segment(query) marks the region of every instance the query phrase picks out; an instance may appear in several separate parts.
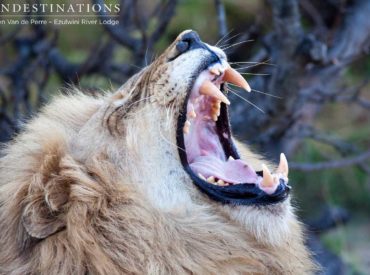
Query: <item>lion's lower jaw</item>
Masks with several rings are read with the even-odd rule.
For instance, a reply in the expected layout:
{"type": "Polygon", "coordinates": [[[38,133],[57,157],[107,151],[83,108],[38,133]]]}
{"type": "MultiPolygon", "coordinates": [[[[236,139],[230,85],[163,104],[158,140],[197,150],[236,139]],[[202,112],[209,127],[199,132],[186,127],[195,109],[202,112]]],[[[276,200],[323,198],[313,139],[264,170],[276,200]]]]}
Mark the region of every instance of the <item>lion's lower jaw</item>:
{"type": "Polygon", "coordinates": [[[292,232],[293,228],[291,226],[292,223],[297,223],[293,210],[290,204],[290,199],[275,205],[263,206],[232,206],[226,205],[222,207],[229,217],[240,225],[252,236],[256,239],[256,241],[264,245],[276,247],[283,246],[292,238],[292,232]]]}
{"type": "MultiPolygon", "coordinates": [[[[126,159],[123,166],[129,176],[128,182],[134,183],[134,188],[139,191],[150,205],[160,211],[177,215],[185,215],[190,212],[198,205],[204,205],[209,203],[209,199],[200,193],[182,167],[177,152],[177,147],[175,137],[176,120],[174,115],[162,112],[157,109],[144,112],[138,112],[139,116],[134,117],[125,129],[125,144],[121,147],[125,148],[126,159]],[[149,133],[158,139],[151,139],[145,136],[149,133]],[[138,136],[146,142],[137,142],[138,136]],[[145,166],[145,170],[136,168],[145,166]],[[161,125],[160,121],[168,122],[161,125]]],[[[292,235],[290,224],[296,221],[289,199],[281,203],[267,206],[242,206],[218,205],[231,219],[235,221],[260,243],[264,245],[277,247],[285,245],[292,235]]],[[[118,160],[122,163],[122,159],[118,160]]]]}

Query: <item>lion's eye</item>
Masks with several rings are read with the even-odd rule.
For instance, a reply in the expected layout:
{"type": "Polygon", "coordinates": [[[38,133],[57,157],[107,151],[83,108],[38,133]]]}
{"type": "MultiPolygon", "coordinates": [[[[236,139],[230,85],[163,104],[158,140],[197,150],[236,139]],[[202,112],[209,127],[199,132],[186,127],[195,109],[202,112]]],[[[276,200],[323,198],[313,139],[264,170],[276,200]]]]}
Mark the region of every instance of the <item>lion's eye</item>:
{"type": "Polygon", "coordinates": [[[181,54],[187,51],[190,47],[190,43],[189,42],[191,41],[186,40],[182,40],[178,42],[177,41],[176,48],[180,55],[181,54]]]}

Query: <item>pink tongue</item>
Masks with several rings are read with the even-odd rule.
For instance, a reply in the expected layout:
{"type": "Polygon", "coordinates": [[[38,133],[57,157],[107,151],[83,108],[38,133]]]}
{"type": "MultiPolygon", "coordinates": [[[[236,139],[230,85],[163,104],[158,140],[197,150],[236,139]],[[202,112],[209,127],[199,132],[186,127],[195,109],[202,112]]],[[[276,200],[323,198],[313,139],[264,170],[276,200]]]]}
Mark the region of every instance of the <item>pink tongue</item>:
{"type": "Polygon", "coordinates": [[[212,155],[206,156],[200,156],[195,159],[190,165],[193,171],[201,174],[207,178],[213,176],[226,182],[235,184],[242,183],[252,183],[256,182],[258,177],[254,170],[252,169],[240,159],[236,160],[230,160],[226,162],[212,155]]]}

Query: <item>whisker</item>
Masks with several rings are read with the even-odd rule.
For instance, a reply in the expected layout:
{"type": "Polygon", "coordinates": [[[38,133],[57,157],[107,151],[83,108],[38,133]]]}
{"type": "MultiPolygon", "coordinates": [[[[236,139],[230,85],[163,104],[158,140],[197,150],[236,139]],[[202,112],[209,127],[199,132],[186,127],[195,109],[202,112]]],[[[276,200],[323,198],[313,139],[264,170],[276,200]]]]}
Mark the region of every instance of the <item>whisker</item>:
{"type": "MultiPolygon", "coordinates": [[[[269,76],[272,74],[260,73],[251,73],[243,72],[239,72],[240,74],[245,75],[261,76],[269,76]]],[[[237,70],[240,68],[236,69],[237,70]]]]}
{"type": "Polygon", "coordinates": [[[248,103],[260,111],[265,114],[265,112],[259,107],[250,101],[246,99],[238,94],[236,93],[238,92],[231,90],[233,89],[228,88],[229,91],[244,101],[248,103]]]}
{"type": "MultiPolygon", "coordinates": [[[[232,28],[229,32],[224,35],[216,42],[214,46],[216,46],[220,43],[222,43],[220,42],[233,32],[233,30],[232,28]]],[[[228,41],[230,38],[227,40],[228,41]]]]}
{"type": "Polygon", "coordinates": [[[183,151],[183,152],[187,152],[182,148],[178,146],[179,145],[173,143],[166,138],[163,134],[160,128],[160,124],[158,122],[158,129],[160,136],[164,141],[170,145],[171,145],[183,151]]]}
{"type": "MultiPolygon", "coordinates": [[[[275,98],[279,99],[283,99],[282,97],[272,94],[271,94],[257,90],[253,89],[251,89],[251,91],[262,94],[275,98]]],[[[234,86],[238,88],[240,88],[240,87],[234,84],[228,82],[228,85],[230,85],[234,86]]],[[[232,91],[238,91],[236,90],[232,89],[234,90],[232,91]]]]}
{"type": "Polygon", "coordinates": [[[144,68],[142,65],[141,67],[132,63],[126,63],[126,65],[134,67],[140,69],[140,70],[144,68]]]}
{"type": "Polygon", "coordinates": [[[232,47],[234,47],[238,45],[243,43],[254,42],[254,40],[252,39],[248,40],[247,40],[235,43],[231,45],[224,48],[220,48],[224,51],[232,47]]]}
{"type": "MultiPolygon", "coordinates": [[[[251,65],[243,67],[238,67],[238,69],[246,69],[262,65],[275,66],[277,65],[273,64],[272,64],[264,62],[255,62],[257,63],[252,64],[254,63],[249,63],[253,65],[251,65]]],[[[242,63],[228,63],[231,64],[237,64],[235,65],[244,64],[242,63]]]]}
{"type": "Polygon", "coordinates": [[[222,47],[227,46],[227,42],[233,39],[234,38],[235,38],[241,35],[243,33],[239,33],[237,34],[236,34],[224,41],[223,40],[223,45],[220,45],[220,47],[222,47]]]}
{"type": "Polygon", "coordinates": [[[276,66],[276,64],[271,63],[267,63],[269,60],[261,62],[246,61],[242,62],[227,62],[230,64],[237,64],[235,65],[244,64],[261,64],[273,66],[276,66]]]}
{"type": "Polygon", "coordinates": [[[283,99],[283,97],[277,96],[278,95],[271,94],[257,90],[253,89],[251,89],[251,91],[266,95],[271,97],[279,99],[283,99]]]}
{"type": "Polygon", "coordinates": [[[242,67],[238,67],[237,69],[242,70],[244,70],[255,67],[262,65],[266,65],[263,63],[258,63],[251,65],[242,67]]]}

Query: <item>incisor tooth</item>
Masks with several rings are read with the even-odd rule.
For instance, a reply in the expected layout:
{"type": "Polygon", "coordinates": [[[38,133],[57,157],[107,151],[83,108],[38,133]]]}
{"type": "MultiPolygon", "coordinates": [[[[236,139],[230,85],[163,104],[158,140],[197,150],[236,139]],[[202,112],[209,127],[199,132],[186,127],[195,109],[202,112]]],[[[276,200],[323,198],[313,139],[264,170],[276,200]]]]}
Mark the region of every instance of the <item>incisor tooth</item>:
{"type": "Polygon", "coordinates": [[[269,170],[265,164],[262,164],[263,176],[263,181],[262,179],[261,185],[265,187],[270,187],[274,186],[274,180],[269,170]]]}
{"type": "Polygon", "coordinates": [[[288,163],[284,153],[281,153],[280,156],[280,160],[279,165],[276,171],[276,173],[280,173],[287,177],[288,177],[289,170],[288,165],[288,163]]]}
{"type": "Polygon", "coordinates": [[[213,176],[211,176],[207,178],[207,181],[211,183],[215,183],[215,177],[213,176]]]}
{"type": "Polygon", "coordinates": [[[230,102],[224,94],[217,88],[215,84],[214,84],[209,80],[205,80],[201,86],[199,90],[200,94],[211,96],[216,98],[228,105],[230,105],[230,102]]]}
{"type": "Polygon", "coordinates": [[[225,183],[222,179],[220,179],[217,181],[218,185],[222,186],[226,184],[225,183]]]}
{"type": "Polygon", "coordinates": [[[221,74],[221,73],[218,69],[214,68],[212,68],[208,71],[211,71],[209,72],[217,76],[221,74]]]}
{"type": "Polygon", "coordinates": [[[196,114],[194,110],[191,110],[189,113],[190,118],[196,118],[196,114]]]}
{"type": "Polygon", "coordinates": [[[201,178],[201,179],[206,181],[206,178],[200,173],[198,173],[198,177],[201,178]]]}
{"type": "Polygon", "coordinates": [[[191,118],[196,118],[196,113],[195,112],[194,105],[192,104],[190,104],[190,109],[188,113],[188,116],[191,118]]]}
{"type": "Polygon", "coordinates": [[[214,108],[220,109],[221,107],[221,101],[220,100],[216,100],[212,105],[213,109],[214,108]]]}
{"type": "Polygon", "coordinates": [[[189,133],[190,127],[191,125],[190,121],[187,120],[185,123],[184,127],[183,128],[184,133],[187,134],[189,133]]]}
{"type": "Polygon", "coordinates": [[[212,114],[215,115],[219,116],[220,114],[220,108],[214,107],[212,107],[212,114]]]}
{"type": "Polygon", "coordinates": [[[227,69],[226,69],[224,74],[223,81],[232,83],[233,84],[237,86],[241,87],[247,91],[247,92],[251,92],[251,89],[248,83],[239,72],[238,72],[234,69],[230,67],[227,69]]]}

